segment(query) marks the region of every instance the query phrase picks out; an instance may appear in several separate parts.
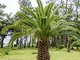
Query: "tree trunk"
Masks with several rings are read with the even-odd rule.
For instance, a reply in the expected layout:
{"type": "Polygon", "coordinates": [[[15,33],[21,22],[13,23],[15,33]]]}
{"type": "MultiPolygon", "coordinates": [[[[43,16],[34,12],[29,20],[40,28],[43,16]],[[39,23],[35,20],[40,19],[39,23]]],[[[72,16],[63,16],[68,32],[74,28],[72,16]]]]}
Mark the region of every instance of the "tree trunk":
{"type": "Polygon", "coordinates": [[[19,40],[17,39],[16,41],[16,45],[18,45],[19,44],[19,40]]]}
{"type": "Polygon", "coordinates": [[[77,1],[76,10],[76,23],[78,20],[78,16],[79,12],[78,14],[78,8],[79,0],[77,1]]]}
{"type": "Polygon", "coordinates": [[[66,49],[68,41],[68,38],[65,34],[64,39],[64,46],[66,49]]]}
{"type": "Polygon", "coordinates": [[[24,44],[24,48],[26,48],[27,36],[25,36],[24,44]]]}
{"type": "Polygon", "coordinates": [[[22,38],[21,36],[20,41],[20,49],[21,49],[23,44],[21,43],[23,43],[22,38]]]}
{"type": "Polygon", "coordinates": [[[52,36],[51,45],[53,48],[54,46],[54,38],[52,36]]]}
{"type": "Polygon", "coordinates": [[[50,60],[49,51],[48,52],[49,44],[48,46],[49,42],[47,41],[38,41],[38,53],[37,60],[50,60]]]}
{"type": "Polygon", "coordinates": [[[36,43],[36,48],[38,48],[38,39],[36,43]]]}
{"type": "Polygon", "coordinates": [[[67,47],[67,52],[70,52],[70,43],[71,43],[69,39],[67,47]]]}
{"type": "Polygon", "coordinates": [[[32,37],[32,49],[34,46],[34,39],[32,37]]]}
{"type": "Polygon", "coordinates": [[[3,38],[1,41],[1,48],[3,48],[3,38]]]}
{"type": "Polygon", "coordinates": [[[52,41],[51,45],[52,47],[56,47],[56,44],[55,37],[52,37],[52,41]]]}
{"type": "Polygon", "coordinates": [[[16,43],[14,46],[14,47],[18,47],[19,43],[19,40],[17,38],[16,43]]]}
{"type": "Polygon", "coordinates": [[[79,50],[78,45],[77,46],[77,50],[79,50]]]}
{"type": "Polygon", "coordinates": [[[1,43],[1,48],[3,48],[3,43],[5,36],[2,36],[2,39],[0,43],[1,43]]]}
{"type": "Polygon", "coordinates": [[[67,8],[68,4],[68,0],[66,0],[66,10],[65,14],[67,14],[68,10],[68,6],[67,8]]]}
{"type": "Polygon", "coordinates": [[[30,35],[30,39],[28,47],[30,48],[31,44],[31,40],[32,40],[30,35]]]}

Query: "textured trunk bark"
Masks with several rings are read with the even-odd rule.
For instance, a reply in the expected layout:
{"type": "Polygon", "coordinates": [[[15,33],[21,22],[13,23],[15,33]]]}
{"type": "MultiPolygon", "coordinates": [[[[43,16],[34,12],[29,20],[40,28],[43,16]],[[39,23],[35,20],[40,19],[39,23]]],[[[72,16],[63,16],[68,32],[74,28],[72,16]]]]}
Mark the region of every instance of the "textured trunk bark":
{"type": "Polygon", "coordinates": [[[48,52],[49,45],[48,47],[49,42],[47,41],[38,41],[38,53],[37,60],[50,60],[49,51],[48,52]]]}

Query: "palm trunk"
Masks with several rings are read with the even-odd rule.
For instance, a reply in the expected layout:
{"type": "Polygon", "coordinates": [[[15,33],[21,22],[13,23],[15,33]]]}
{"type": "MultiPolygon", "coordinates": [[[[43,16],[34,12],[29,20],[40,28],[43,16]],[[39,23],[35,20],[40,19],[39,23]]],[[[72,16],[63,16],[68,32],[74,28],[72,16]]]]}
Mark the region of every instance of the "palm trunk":
{"type": "Polygon", "coordinates": [[[49,51],[48,52],[49,45],[48,47],[49,42],[47,41],[38,41],[38,53],[37,60],[50,60],[49,51]]]}

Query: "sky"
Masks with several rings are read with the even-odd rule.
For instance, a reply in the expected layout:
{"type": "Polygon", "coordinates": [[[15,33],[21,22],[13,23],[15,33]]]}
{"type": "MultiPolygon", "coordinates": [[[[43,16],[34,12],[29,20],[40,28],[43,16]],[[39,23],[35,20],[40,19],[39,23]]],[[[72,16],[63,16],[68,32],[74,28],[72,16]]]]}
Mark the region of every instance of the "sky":
{"type": "Polygon", "coordinates": [[[18,0],[0,0],[1,5],[2,4],[5,4],[7,6],[4,11],[7,13],[11,13],[15,14],[19,9],[18,0]]]}
{"type": "MultiPolygon", "coordinates": [[[[18,10],[19,12],[19,7],[18,0],[0,0],[1,5],[2,4],[5,4],[7,7],[3,10],[7,13],[11,13],[15,14],[18,10]]],[[[32,4],[33,7],[36,7],[37,5],[36,0],[30,0],[32,4]]],[[[42,0],[42,1],[44,4],[45,6],[45,2],[48,0],[42,0]]]]}

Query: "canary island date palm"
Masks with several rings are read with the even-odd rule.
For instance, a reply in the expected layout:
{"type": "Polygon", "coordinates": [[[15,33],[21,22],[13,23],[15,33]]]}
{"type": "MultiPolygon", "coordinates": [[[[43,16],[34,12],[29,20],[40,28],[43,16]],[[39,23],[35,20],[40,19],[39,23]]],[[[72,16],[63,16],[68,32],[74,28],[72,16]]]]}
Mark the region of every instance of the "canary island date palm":
{"type": "Polygon", "coordinates": [[[16,14],[19,18],[19,20],[18,20],[11,25],[8,26],[4,28],[3,27],[2,34],[6,34],[5,33],[8,29],[12,29],[13,28],[14,29],[21,30],[21,32],[17,32],[13,34],[12,39],[10,41],[11,44],[14,40],[17,40],[15,39],[23,36],[26,36],[27,34],[31,34],[37,37],[38,41],[38,51],[37,60],[50,60],[50,57],[48,49],[49,51],[49,38],[52,36],[56,36],[54,35],[60,34],[58,33],[62,30],[65,30],[66,27],[70,27],[66,30],[71,30],[69,29],[74,27],[71,25],[74,25],[70,22],[68,22],[64,20],[61,19],[67,16],[62,17],[62,18],[55,14],[57,11],[59,7],[54,8],[54,4],[52,3],[51,3],[44,8],[42,4],[41,0],[36,0],[38,4],[38,5],[39,6],[34,9],[30,9],[24,6],[20,7],[26,12],[30,14],[28,16],[26,13],[22,12],[17,12],[17,14],[16,14]]]}

